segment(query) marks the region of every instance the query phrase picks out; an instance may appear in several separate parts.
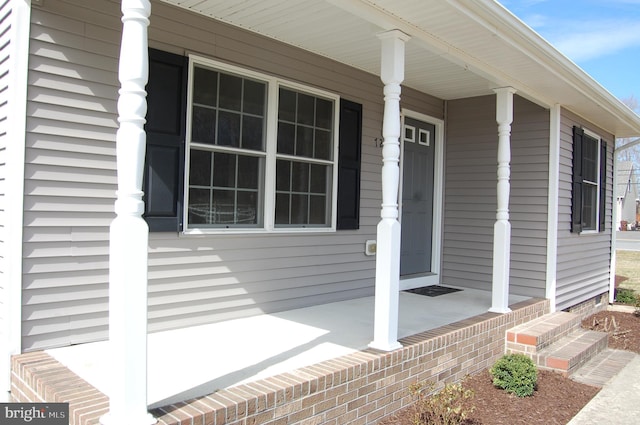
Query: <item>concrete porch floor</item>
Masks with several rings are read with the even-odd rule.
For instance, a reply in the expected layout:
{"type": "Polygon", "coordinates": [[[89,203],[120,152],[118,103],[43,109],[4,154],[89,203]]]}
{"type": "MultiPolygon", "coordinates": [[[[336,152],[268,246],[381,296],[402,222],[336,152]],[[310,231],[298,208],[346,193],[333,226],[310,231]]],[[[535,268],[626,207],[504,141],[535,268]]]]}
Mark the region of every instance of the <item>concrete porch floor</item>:
{"type": "MultiPolygon", "coordinates": [[[[168,405],[179,401],[212,393],[217,390],[267,377],[365,349],[373,337],[374,297],[368,297],[288,311],[175,330],[153,333],[148,338],[148,401],[150,408],[168,405]]],[[[465,288],[461,291],[432,297],[401,292],[398,339],[488,312],[491,303],[491,292],[465,288]]],[[[46,352],[104,394],[110,394],[110,368],[108,342],[104,341],[48,350],[46,352]]],[[[525,301],[528,297],[510,296],[509,304],[525,301]]]]}

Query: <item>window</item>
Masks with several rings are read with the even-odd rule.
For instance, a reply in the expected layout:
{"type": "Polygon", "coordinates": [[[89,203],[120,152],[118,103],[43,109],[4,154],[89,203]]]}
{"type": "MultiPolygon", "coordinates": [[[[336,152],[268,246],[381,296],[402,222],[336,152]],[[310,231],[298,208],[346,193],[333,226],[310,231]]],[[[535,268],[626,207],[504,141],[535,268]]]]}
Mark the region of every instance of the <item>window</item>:
{"type": "Polygon", "coordinates": [[[583,142],[582,151],[583,155],[582,160],[583,171],[582,198],[582,230],[597,230],[598,215],[599,177],[599,140],[585,134],[583,137],[583,142]]]}
{"type": "Polygon", "coordinates": [[[187,208],[186,229],[233,228],[328,228],[332,226],[333,196],[335,162],[334,147],[335,96],[320,95],[288,87],[278,80],[259,75],[250,77],[241,75],[239,70],[226,71],[227,68],[194,61],[192,69],[191,121],[190,126],[187,208]],[[277,108],[277,122],[269,122],[267,115],[270,104],[277,108]],[[266,177],[266,168],[275,160],[275,178],[266,177]],[[277,86],[276,99],[268,99],[270,86],[277,86]],[[275,140],[269,141],[272,126],[276,127],[275,140]]]}
{"type": "Polygon", "coordinates": [[[143,186],[145,205],[144,215],[151,231],[170,231],[201,232],[239,230],[280,231],[319,229],[358,229],[359,212],[362,106],[339,98],[335,95],[281,79],[200,58],[188,58],[150,49],[147,124],[147,146],[143,186]]]}
{"type": "Polygon", "coordinates": [[[267,83],[208,68],[195,64],[192,69],[191,123],[188,175],[187,228],[244,227],[259,227],[263,225],[262,208],[264,196],[264,174],[266,151],[265,147],[267,83]]]}
{"type": "Polygon", "coordinates": [[[319,226],[327,226],[330,222],[331,213],[330,206],[333,169],[333,102],[328,100],[280,87],[279,94],[278,113],[275,220],[276,226],[294,226],[298,225],[319,226]]]}
{"type": "Polygon", "coordinates": [[[571,231],[577,233],[603,231],[605,226],[606,166],[606,143],[601,140],[599,136],[574,126],[574,132],[572,208],[572,222],[571,231]]]}

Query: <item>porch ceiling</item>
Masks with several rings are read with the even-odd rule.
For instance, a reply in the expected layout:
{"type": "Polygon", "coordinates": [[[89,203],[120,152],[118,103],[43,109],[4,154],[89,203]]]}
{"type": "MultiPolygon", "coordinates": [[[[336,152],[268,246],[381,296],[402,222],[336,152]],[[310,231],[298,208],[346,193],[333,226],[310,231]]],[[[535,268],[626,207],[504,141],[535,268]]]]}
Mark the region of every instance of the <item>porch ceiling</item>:
{"type": "Polygon", "coordinates": [[[405,85],[446,100],[492,94],[492,88],[511,86],[518,90],[518,94],[546,107],[559,104],[619,137],[640,136],[640,118],[579,68],[498,3],[493,1],[470,2],[455,0],[324,0],[248,0],[233,2],[226,0],[161,0],[166,2],[287,43],[377,75],[380,69],[380,43],[375,34],[389,29],[399,29],[413,37],[406,45],[405,85]]]}

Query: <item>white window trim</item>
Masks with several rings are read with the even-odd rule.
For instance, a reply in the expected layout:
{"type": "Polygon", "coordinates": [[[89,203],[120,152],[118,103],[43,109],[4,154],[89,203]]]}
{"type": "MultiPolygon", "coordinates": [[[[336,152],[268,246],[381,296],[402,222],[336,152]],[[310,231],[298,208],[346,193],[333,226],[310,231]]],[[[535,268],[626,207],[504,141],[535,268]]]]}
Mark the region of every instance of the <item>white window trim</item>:
{"type": "Polygon", "coordinates": [[[422,129],[419,129],[418,136],[417,140],[420,145],[429,146],[430,146],[430,132],[422,129]],[[426,135],[426,142],[424,142],[423,143],[421,135],[426,135]]]}
{"type": "Polygon", "coordinates": [[[404,135],[403,141],[405,142],[409,142],[414,143],[415,141],[415,136],[416,132],[415,131],[415,127],[408,125],[403,125],[404,133],[403,131],[404,135]],[[411,133],[411,136],[409,137],[408,138],[406,133],[409,129],[411,133]]]}
{"type": "Polygon", "coordinates": [[[336,231],[337,221],[338,162],[339,134],[340,96],[334,93],[284,79],[190,53],[188,69],[185,154],[182,213],[183,217],[183,235],[239,234],[284,233],[288,234],[303,233],[330,233],[336,231]],[[260,156],[265,156],[265,165],[263,201],[263,226],[251,228],[188,228],[189,161],[191,146],[192,114],[190,106],[193,98],[193,69],[196,64],[210,67],[223,72],[231,73],[265,82],[267,86],[265,150],[260,156]],[[332,100],[334,104],[333,117],[333,161],[314,160],[313,163],[332,163],[331,203],[331,221],[327,227],[275,227],[275,205],[276,193],[275,186],[277,149],[278,95],[280,87],[287,88],[332,100]]]}
{"type": "MultiPolygon", "coordinates": [[[[596,147],[597,155],[597,182],[588,182],[591,184],[595,183],[596,189],[596,209],[595,207],[596,215],[595,219],[596,229],[581,230],[580,235],[596,234],[600,233],[600,194],[601,190],[600,186],[601,178],[600,174],[602,157],[600,157],[602,140],[601,136],[594,132],[584,128],[584,134],[596,140],[597,142],[597,149],[596,147]]],[[[587,180],[583,180],[583,185],[585,181],[587,180]]],[[[583,201],[584,203],[584,196],[583,201]]]]}

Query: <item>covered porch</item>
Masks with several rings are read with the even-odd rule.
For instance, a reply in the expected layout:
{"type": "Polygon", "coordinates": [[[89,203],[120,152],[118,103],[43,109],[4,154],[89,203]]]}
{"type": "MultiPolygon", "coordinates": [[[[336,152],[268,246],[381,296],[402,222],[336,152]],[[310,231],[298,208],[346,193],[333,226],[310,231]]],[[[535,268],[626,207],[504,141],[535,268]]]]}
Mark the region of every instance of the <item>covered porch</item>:
{"type": "MultiPolygon", "coordinates": [[[[393,352],[403,348],[400,339],[485,313],[509,314],[509,278],[511,226],[509,219],[510,136],[513,117],[513,96],[517,89],[500,81],[490,83],[487,89],[495,98],[495,130],[497,134],[497,210],[493,231],[492,292],[466,290],[477,294],[456,307],[451,305],[438,316],[437,308],[409,306],[420,296],[403,294],[405,307],[399,302],[401,235],[399,204],[401,142],[405,137],[401,125],[400,94],[405,72],[405,45],[412,37],[400,27],[383,28],[374,39],[377,51],[371,56],[380,59],[379,75],[383,84],[384,108],[382,119],[382,203],[375,244],[375,296],[360,304],[345,300],[342,313],[324,311],[330,304],[326,304],[292,319],[272,316],[258,320],[265,326],[274,318],[284,320],[281,332],[276,325],[267,332],[251,324],[251,319],[218,325],[206,332],[215,341],[226,341],[218,346],[205,340],[203,347],[192,347],[193,333],[181,343],[161,339],[160,346],[175,345],[179,350],[154,364],[152,352],[156,351],[151,338],[147,338],[147,288],[149,227],[142,216],[144,210],[142,186],[145,146],[146,86],[149,66],[147,28],[150,23],[150,2],[124,1],[122,5],[123,23],[119,70],[120,89],[118,107],[120,125],[116,136],[118,187],[115,209],[116,217],[110,226],[109,299],[109,345],[104,347],[104,363],[112,363],[110,369],[95,365],[82,368],[98,387],[104,387],[110,398],[109,412],[101,420],[102,424],[120,423],[126,417],[133,417],[133,423],[154,423],[143,406],[156,407],[168,405],[252,380],[330,359],[337,356],[350,356],[365,349],[393,352]],[[201,363],[213,363],[222,367],[205,370],[194,361],[194,371],[178,371],[174,377],[167,379],[166,369],[184,364],[180,354],[184,346],[197,353],[206,353],[201,363]],[[247,338],[248,346],[235,346],[238,334],[266,337],[260,345],[274,349],[256,352],[254,338],[247,338]],[[162,384],[149,382],[148,376],[162,376],[162,384]],[[459,311],[460,316],[445,316],[444,311],[459,311]],[[104,378],[91,372],[110,371],[104,378]],[[348,326],[350,335],[337,331],[348,326]],[[321,318],[318,322],[307,323],[313,317],[321,318]],[[257,358],[243,353],[262,354],[257,358]],[[235,345],[233,350],[227,349],[227,344],[235,345]],[[403,308],[409,313],[402,318],[403,308]],[[486,302],[477,302],[486,295],[486,302]],[[424,313],[417,316],[412,311],[424,313]]],[[[485,348],[489,350],[482,360],[489,360],[503,351],[500,343],[504,329],[499,329],[485,348]]],[[[467,358],[468,368],[456,365],[450,374],[476,367],[479,363],[476,352],[467,358]]],[[[434,213],[433,240],[440,240],[439,216],[434,213]]],[[[437,364],[447,360],[446,351],[438,353],[437,364]]],[[[443,202],[434,196],[438,210],[443,202]]],[[[428,262],[438,264],[440,259],[436,256],[428,262]]],[[[176,332],[190,334],[193,329],[176,332]]]]}
{"type": "MultiPolygon", "coordinates": [[[[128,0],[105,2],[102,10],[93,10],[77,1],[40,3],[32,23],[34,45],[47,44],[31,54],[43,61],[42,69],[104,67],[93,75],[78,74],[76,83],[94,101],[93,85],[112,79],[114,87],[104,89],[108,100],[97,106],[111,124],[100,135],[108,148],[107,172],[81,193],[86,196],[100,186],[108,201],[95,208],[112,223],[87,219],[85,209],[33,232],[51,257],[30,259],[34,265],[63,263],[66,268],[32,272],[30,293],[16,280],[11,301],[27,310],[45,311],[40,300],[57,304],[41,322],[16,309],[11,347],[2,358],[6,366],[11,361],[13,401],[58,401],[71,403],[72,423],[135,424],[220,423],[372,423],[407,404],[407,385],[422,380],[449,381],[488,367],[504,350],[504,330],[556,309],[556,263],[561,109],[566,105],[580,117],[600,115],[604,127],[620,127],[619,107],[578,69],[497,3],[358,1],[251,1],[236,5],[216,0],[128,0]],[[277,139],[272,131],[264,156],[269,165],[269,187],[260,193],[271,203],[259,228],[213,229],[187,234],[181,223],[150,238],[142,182],[148,138],[149,47],[180,58],[183,68],[190,57],[248,76],[267,77],[276,94],[276,76],[301,89],[328,93],[334,102],[352,99],[362,103],[364,115],[353,136],[364,156],[363,183],[355,192],[364,202],[353,209],[359,225],[342,230],[337,224],[338,158],[332,158],[332,196],[325,228],[276,228],[273,204],[277,139]],[[423,260],[433,267],[413,274],[428,274],[437,283],[468,285],[464,290],[432,298],[400,291],[400,264],[403,176],[404,117],[430,118],[438,157],[433,166],[434,182],[424,186],[433,191],[432,253],[423,260]],[[235,312],[287,311],[193,327],[235,312]],[[80,33],[71,37],[56,27],[68,19],[80,33]],[[75,277],[76,289],[66,280],[80,258],[85,261],[75,277]],[[60,234],[63,249],[41,235],[60,234]],[[153,314],[161,330],[147,334],[153,314]],[[108,311],[109,342],[89,342],[104,337],[108,311]],[[9,356],[64,344],[69,347],[9,356]],[[528,182],[536,176],[535,201],[528,182]],[[512,146],[516,165],[537,165],[512,169],[512,146]],[[531,140],[539,142],[532,162],[531,140]],[[219,307],[218,302],[231,300],[231,306],[219,307]]],[[[186,219],[185,190],[176,184],[175,220],[186,219]]],[[[96,128],[101,120],[83,121],[79,105],[59,125],[67,132],[67,119],[96,128]]],[[[179,155],[167,154],[181,169],[190,163],[179,155]]],[[[74,154],[88,143],[82,138],[69,150],[74,154]]],[[[180,133],[178,151],[185,148],[186,130],[180,133]]],[[[180,95],[175,105],[189,107],[180,95]]],[[[273,108],[269,128],[277,125],[273,108]]],[[[221,151],[238,153],[240,149],[225,147],[221,151]]]]}
{"type": "MultiPolygon", "coordinates": [[[[246,4],[249,18],[277,15],[275,7],[296,19],[273,26],[234,20],[239,16],[216,1],[193,2],[157,1],[152,4],[163,13],[151,15],[151,1],[123,0],[119,67],[118,130],[116,136],[117,202],[109,236],[109,342],[87,343],[13,358],[13,397],[17,400],[58,400],[73,403],[76,423],[102,416],[102,423],[153,423],[148,408],[165,423],[177,423],[184,417],[216,415],[215,423],[267,423],[286,417],[291,422],[313,417],[316,422],[329,422],[328,411],[348,422],[370,423],[404,405],[407,385],[421,379],[454,380],[490,365],[504,350],[504,330],[554,309],[553,243],[536,253],[544,260],[536,262],[536,297],[545,292],[550,301],[527,301],[510,293],[511,222],[509,216],[511,125],[514,115],[514,93],[536,107],[552,129],[542,128],[539,138],[558,146],[559,102],[539,95],[551,80],[561,93],[565,83],[551,71],[530,63],[547,46],[541,42],[521,51],[510,44],[524,29],[498,5],[479,8],[433,2],[430,11],[415,2],[415,10],[398,10],[391,14],[368,2],[305,2],[321,9],[312,14],[302,3],[295,12],[284,2],[246,4]],[[312,63],[327,57],[359,76],[377,81],[369,87],[342,87],[344,76],[334,75],[327,83],[323,75],[309,76],[316,65],[296,69],[289,78],[344,94],[344,98],[366,99],[365,131],[357,139],[366,148],[370,165],[368,195],[360,232],[338,234],[334,220],[323,235],[296,228],[296,242],[305,235],[306,257],[316,259],[316,244],[324,244],[330,252],[339,236],[362,265],[361,281],[371,282],[371,262],[360,253],[361,242],[375,241],[375,296],[262,316],[147,335],[149,270],[170,268],[172,273],[151,275],[151,279],[173,285],[162,298],[178,298],[181,282],[168,282],[184,273],[166,259],[176,257],[188,264],[187,253],[207,269],[213,258],[206,253],[236,242],[236,264],[253,262],[261,254],[252,255],[254,233],[211,233],[187,238],[179,232],[165,235],[166,252],[150,249],[148,225],[142,217],[144,208],[142,186],[146,141],[149,28],[153,31],[152,44],[187,56],[196,52],[232,62],[278,74],[270,55],[260,58],[261,65],[236,56],[236,45],[200,46],[200,32],[178,46],[165,25],[177,6],[188,9],[188,18],[174,23],[179,33],[197,20],[207,29],[223,22],[315,54],[312,63]],[[463,99],[492,99],[471,109],[482,112],[490,104],[486,140],[498,151],[483,162],[491,165],[489,189],[478,203],[491,200],[472,243],[463,231],[459,245],[479,256],[475,262],[442,259],[443,248],[434,242],[433,272],[445,264],[468,264],[487,291],[468,289],[434,298],[400,292],[400,163],[402,142],[401,91],[404,105],[414,112],[436,110],[435,117],[452,138],[456,101],[463,99]],[[504,34],[497,36],[486,13],[494,13],[505,21],[504,34]],[[194,407],[183,401],[192,399],[213,400],[207,407],[194,407]],[[306,41],[300,37],[300,27],[315,28],[306,41]],[[510,55],[494,55],[496,48],[509,49],[510,55]],[[417,16],[413,25],[401,17],[417,16]],[[90,389],[78,396],[76,388],[90,389]],[[378,151],[380,130],[384,141],[378,151]],[[459,28],[474,28],[462,35],[459,28]],[[379,218],[370,212],[381,208],[379,218]]],[[[445,229],[442,192],[434,198],[433,241],[454,241],[445,229]]],[[[182,302],[187,305],[219,295],[201,288],[210,276],[202,275],[182,302]]],[[[543,245],[555,239],[554,213],[547,228],[538,232],[543,245]]],[[[551,187],[541,200],[556,199],[554,173],[539,174],[551,187]]],[[[296,243],[277,258],[284,267],[292,268],[290,252],[299,249],[296,243]]],[[[266,227],[259,238],[284,239],[283,233],[266,227]]],[[[464,187],[460,206],[475,195],[474,188],[464,187]]],[[[230,276],[247,301],[251,298],[242,282],[230,276]]],[[[217,34],[226,43],[248,33],[217,34]]],[[[334,266],[330,255],[323,255],[325,274],[334,266]]],[[[257,266],[250,276],[264,282],[263,269],[257,266]]],[[[545,162],[558,162],[549,149],[545,146],[545,162]]],[[[467,185],[466,161],[458,168],[467,185]]],[[[343,291],[349,282],[328,282],[343,291]]],[[[290,280],[300,283],[311,277],[302,275],[290,280]]],[[[568,100],[584,100],[571,91],[568,100]]],[[[274,272],[267,283],[280,282],[274,272]]],[[[182,319],[190,319],[195,312],[188,310],[182,319]]],[[[219,268],[231,271],[229,260],[219,268]]],[[[467,122],[464,112],[458,122],[467,122]]]]}
{"type": "MultiPolygon", "coordinates": [[[[210,424],[271,423],[283,418],[293,422],[308,418],[316,423],[329,423],[339,417],[345,423],[372,423],[407,404],[410,398],[406,389],[409,384],[418,381],[450,382],[490,366],[504,351],[505,330],[549,312],[549,301],[510,295],[511,312],[504,314],[486,312],[491,304],[491,292],[466,289],[434,296],[400,292],[399,337],[400,349],[389,353],[367,348],[374,328],[374,298],[370,297],[207,325],[150,334],[148,341],[148,400],[151,413],[163,424],[177,424],[184,420],[210,424]]],[[[13,358],[12,393],[15,401],[51,400],[70,403],[72,424],[94,424],[108,409],[110,358],[107,342],[97,342],[20,355],[13,358]]]]}

